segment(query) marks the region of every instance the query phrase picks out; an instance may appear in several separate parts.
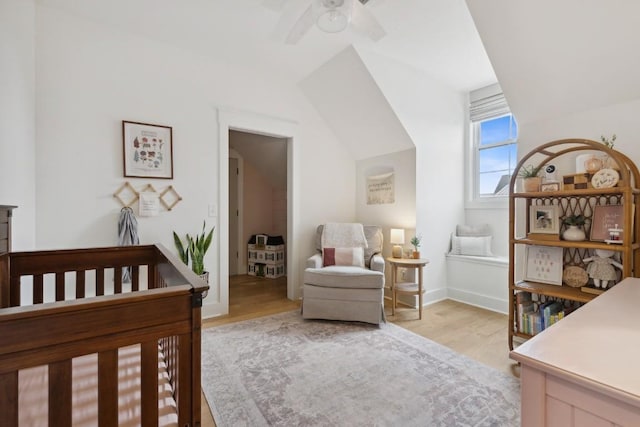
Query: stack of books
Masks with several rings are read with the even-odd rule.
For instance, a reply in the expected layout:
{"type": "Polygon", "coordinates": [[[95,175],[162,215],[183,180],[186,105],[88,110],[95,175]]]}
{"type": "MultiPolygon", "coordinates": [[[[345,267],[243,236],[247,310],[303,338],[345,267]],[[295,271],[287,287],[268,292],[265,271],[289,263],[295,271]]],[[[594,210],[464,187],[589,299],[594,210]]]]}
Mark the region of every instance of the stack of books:
{"type": "Polygon", "coordinates": [[[562,319],[567,313],[562,301],[554,300],[556,301],[549,300],[542,302],[536,301],[529,292],[518,292],[516,296],[518,323],[518,332],[531,335],[535,335],[562,319]]]}

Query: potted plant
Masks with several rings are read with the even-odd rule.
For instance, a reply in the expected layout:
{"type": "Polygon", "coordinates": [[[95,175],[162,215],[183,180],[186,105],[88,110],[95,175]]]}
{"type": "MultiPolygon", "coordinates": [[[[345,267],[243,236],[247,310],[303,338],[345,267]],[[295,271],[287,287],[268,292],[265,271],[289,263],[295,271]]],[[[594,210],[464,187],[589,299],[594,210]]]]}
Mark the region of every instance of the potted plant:
{"type": "Polygon", "coordinates": [[[412,258],[414,259],[418,259],[420,258],[420,254],[419,249],[421,242],[421,236],[419,235],[415,235],[417,236],[412,237],[410,241],[410,243],[414,248],[414,249],[412,253],[412,258]]]}
{"type": "Polygon", "coordinates": [[[582,227],[585,224],[586,220],[585,216],[581,214],[575,215],[569,215],[563,219],[563,223],[568,226],[562,235],[564,240],[573,241],[582,241],[586,239],[586,234],[582,227]]]}
{"type": "Polygon", "coordinates": [[[193,272],[201,277],[208,282],[208,278],[209,272],[205,270],[204,261],[204,257],[211,244],[215,226],[206,234],[206,221],[204,221],[202,230],[200,234],[195,236],[195,238],[188,234],[186,234],[186,246],[182,241],[177,234],[173,231],[174,241],[180,258],[185,264],[189,265],[189,258],[191,258],[191,268],[193,272]]]}
{"type": "Polygon", "coordinates": [[[518,175],[523,178],[524,188],[524,192],[532,192],[539,191],[541,183],[541,178],[539,174],[541,167],[535,167],[532,165],[526,165],[521,168],[518,175]]]}

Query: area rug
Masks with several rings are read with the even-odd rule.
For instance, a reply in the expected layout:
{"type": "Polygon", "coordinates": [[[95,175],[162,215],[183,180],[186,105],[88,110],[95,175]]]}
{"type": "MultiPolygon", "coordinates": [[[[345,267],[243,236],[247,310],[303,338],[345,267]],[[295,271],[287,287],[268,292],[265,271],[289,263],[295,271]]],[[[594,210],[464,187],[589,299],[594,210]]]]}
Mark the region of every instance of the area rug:
{"type": "Polygon", "coordinates": [[[299,312],[295,311],[202,330],[202,379],[203,389],[218,427],[267,426],[518,426],[520,413],[519,380],[464,356],[393,324],[388,323],[381,326],[344,322],[303,320],[299,312]]]}

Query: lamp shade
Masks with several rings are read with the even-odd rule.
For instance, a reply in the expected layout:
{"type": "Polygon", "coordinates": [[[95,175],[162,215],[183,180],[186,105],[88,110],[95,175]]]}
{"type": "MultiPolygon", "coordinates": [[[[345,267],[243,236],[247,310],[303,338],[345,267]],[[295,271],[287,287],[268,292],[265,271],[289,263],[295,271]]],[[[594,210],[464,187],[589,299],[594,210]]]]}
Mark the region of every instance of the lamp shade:
{"type": "Polygon", "coordinates": [[[353,4],[353,0],[314,0],[313,5],[314,14],[317,26],[323,31],[330,33],[334,33],[342,31],[347,27],[351,19],[353,4]]]}
{"type": "Polygon", "coordinates": [[[393,244],[404,244],[405,242],[405,236],[404,229],[391,229],[390,232],[390,243],[393,244]]]}

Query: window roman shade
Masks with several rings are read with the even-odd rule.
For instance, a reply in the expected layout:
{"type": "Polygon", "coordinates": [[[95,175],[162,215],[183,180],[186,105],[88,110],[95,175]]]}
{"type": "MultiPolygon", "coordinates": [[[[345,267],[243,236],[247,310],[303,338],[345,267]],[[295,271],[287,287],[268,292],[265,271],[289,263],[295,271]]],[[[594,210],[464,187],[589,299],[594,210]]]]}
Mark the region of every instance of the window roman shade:
{"type": "Polygon", "coordinates": [[[488,87],[479,89],[470,93],[470,119],[472,122],[479,121],[511,113],[505,98],[500,87],[496,84],[488,87]]]}

